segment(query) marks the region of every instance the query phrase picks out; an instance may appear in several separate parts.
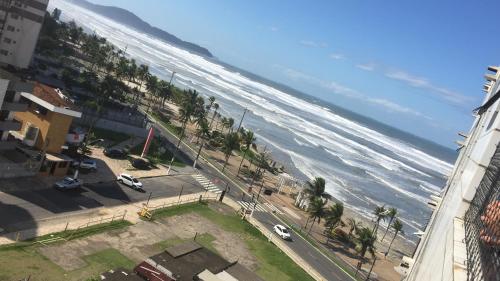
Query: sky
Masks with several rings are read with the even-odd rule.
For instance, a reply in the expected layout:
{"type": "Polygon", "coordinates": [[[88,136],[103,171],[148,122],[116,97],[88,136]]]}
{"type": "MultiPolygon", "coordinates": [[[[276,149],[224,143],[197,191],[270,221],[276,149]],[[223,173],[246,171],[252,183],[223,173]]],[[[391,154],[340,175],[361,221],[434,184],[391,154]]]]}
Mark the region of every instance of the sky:
{"type": "Polygon", "coordinates": [[[499,51],[500,37],[494,37],[496,12],[500,9],[500,2],[492,0],[471,1],[457,0],[430,1],[426,0],[412,1],[391,0],[381,1],[357,0],[275,1],[263,0],[244,1],[224,0],[182,0],[90,0],[97,4],[118,6],[129,10],[149,23],[181,38],[207,48],[220,60],[297,89],[306,93],[451,148],[457,148],[453,141],[461,139],[456,132],[467,132],[473,123],[472,110],[480,105],[484,98],[482,87],[487,65],[500,65],[499,51]]]}

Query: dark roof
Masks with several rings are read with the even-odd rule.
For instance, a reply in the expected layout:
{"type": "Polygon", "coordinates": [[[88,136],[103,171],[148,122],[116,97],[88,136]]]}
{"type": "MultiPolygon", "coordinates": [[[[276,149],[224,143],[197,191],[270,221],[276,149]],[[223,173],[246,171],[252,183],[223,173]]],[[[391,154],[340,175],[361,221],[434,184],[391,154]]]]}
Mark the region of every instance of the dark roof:
{"type": "Polygon", "coordinates": [[[225,269],[226,272],[240,281],[265,281],[262,279],[253,272],[249,270],[243,266],[237,263],[227,269],[225,269]]]}
{"type": "Polygon", "coordinates": [[[101,280],[108,281],[143,281],[145,280],[133,273],[128,270],[122,268],[118,268],[108,272],[102,273],[101,276],[105,278],[101,280]]]}
{"type": "MultiPolygon", "coordinates": [[[[172,272],[174,277],[179,281],[192,281],[194,277],[206,269],[215,274],[222,271],[232,264],[216,254],[205,248],[201,247],[193,251],[175,257],[168,253],[169,250],[151,257],[150,259],[172,272]]],[[[186,250],[192,248],[192,244],[185,246],[186,250]]],[[[178,250],[179,247],[175,246],[178,250]]],[[[171,252],[173,250],[169,248],[171,252]]]]}
{"type": "Polygon", "coordinates": [[[74,105],[73,104],[69,99],[63,97],[53,88],[49,86],[36,82],[32,94],[37,97],[57,107],[61,107],[70,108],[74,105]]]}

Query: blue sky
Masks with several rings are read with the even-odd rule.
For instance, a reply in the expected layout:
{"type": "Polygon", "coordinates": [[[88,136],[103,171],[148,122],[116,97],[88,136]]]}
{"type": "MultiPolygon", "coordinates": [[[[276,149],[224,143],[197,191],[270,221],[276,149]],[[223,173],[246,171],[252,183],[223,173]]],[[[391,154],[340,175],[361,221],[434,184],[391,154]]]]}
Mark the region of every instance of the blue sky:
{"type": "Polygon", "coordinates": [[[484,96],[482,91],[483,75],[488,65],[500,64],[498,48],[500,40],[494,37],[496,12],[500,9],[500,2],[491,0],[473,1],[395,1],[340,0],[304,1],[293,0],[283,1],[255,0],[251,1],[169,0],[91,0],[95,3],[123,7],[133,12],[151,24],[161,28],[183,39],[206,47],[221,60],[292,87],[396,127],[453,148],[453,141],[460,138],[455,133],[470,129],[472,118],[471,111],[480,104],[484,96]]]}

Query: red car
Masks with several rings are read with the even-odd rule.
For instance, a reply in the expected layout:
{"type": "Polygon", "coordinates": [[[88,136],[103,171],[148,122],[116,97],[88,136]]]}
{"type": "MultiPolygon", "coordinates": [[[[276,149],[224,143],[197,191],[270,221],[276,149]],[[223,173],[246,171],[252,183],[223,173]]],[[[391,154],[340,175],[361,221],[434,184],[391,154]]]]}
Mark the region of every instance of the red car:
{"type": "Polygon", "coordinates": [[[167,276],[167,275],[161,266],[158,268],[150,264],[146,261],[144,261],[135,267],[134,271],[135,273],[143,278],[148,281],[175,281],[175,280],[167,276]]]}

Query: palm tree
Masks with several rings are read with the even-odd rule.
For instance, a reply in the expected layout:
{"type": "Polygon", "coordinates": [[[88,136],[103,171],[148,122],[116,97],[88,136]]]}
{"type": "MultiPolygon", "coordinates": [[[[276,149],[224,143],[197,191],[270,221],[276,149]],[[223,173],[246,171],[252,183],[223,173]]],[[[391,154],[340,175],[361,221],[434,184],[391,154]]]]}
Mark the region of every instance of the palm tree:
{"type": "Polygon", "coordinates": [[[242,165],[248,152],[251,147],[251,146],[256,140],[256,139],[253,132],[249,130],[244,130],[242,134],[242,139],[244,143],[245,147],[244,153],[237,172],[237,176],[239,175],[242,165]]]}
{"type": "Polygon", "coordinates": [[[375,235],[375,237],[381,220],[385,220],[387,216],[387,210],[385,209],[385,205],[383,206],[379,206],[375,208],[373,213],[374,213],[377,218],[376,220],[376,224],[374,226],[373,231],[375,235]]]}
{"type": "Polygon", "coordinates": [[[249,186],[250,187],[252,187],[254,182],[256,178],[261,177],[264,172],[269,169],[269,162],[271,158],[270,157],[268,153],[267,154],[265,150],[264,151],[259,153],[254,157],[255,159],[254,163],[256,167],[256,169],[252,178],[252,180],[249,186]]]}
{"type": "Polygon", "coordinates": [[[159,88],[159,80],[157,76],[151,75],[150,75],[146,83],[146,87],[148,91],[150,94],[148,106],[146,112],[149,112],[149,110],[151,107],[158,92],[159,88]]]}
{"type": "Polygon", "coordinates": [[[327,199],[327,200],[332,198],[330,194],[326,193],[325,190],[326,183],[324,179],[320,177],[316,177],[312,182],[308,182],[306,188],[304,192],[309,196],[309,200],[313,199],[314,198],[319,197],[327,199]]]}
{"type": "Polygon", "coordinates": [[[239,146],[239,136],[237,133],[229,132],[224,139],[222,150],[225,156],[225,162],[223,167],[222,172],[224,171],[226,167],[233,150],[237,149],[239,146]]]}
{"type": "Polygon", "coordinates": [[[367,251],[373,255],[375,255],[375,247],[376,237],[373,232],[372,230],[371,230],[367,227],[363,227],[357,231],[356,236],[357,249],[360,254],[360,258],[362,259],[366,256],[365,255],[367,251]]]}
{"type": "Polygon", "coordinates": [[[388,226],[387,224],[386,230],[381,240],[382,241],[384,241],[384,239],[388,231],[391,226],[393,221],[397,215],[398,213],[397,209],[390,207],[387,212],[387,216],[389,219],[388,226]]]}
{"type": "Polygon", "coordinates": [[[348,236],[351,237],[353,233],[357,233],[358,230],[362,227],[362,223],[357,221],[357,220],[353,218],[349,218],[348,220],[347,218],[347,224],[349,227],[349,231],[348,236]]]}
{"type": "Polygon", "coordinates": [[[212,106],[213,106],[214,110],[215,109],[209,125],[209,130],[212,131],[212,127],[213,121],[214,121],[217,114],[217,110],[219,109],[219,104],[215,102],[214,102],[212,106]]]}
{"type": "Polygon", "coordinates": [[[309,214],[309,218],[313,220],[312,221],[309,229],[308,234],[309,235],[313,226],[316,221],[319,223],[321,222],[321,219],[325,217],[325,208],[326,202],[324,201],[320,198],[316,197],[311,202],[308,209],[309,214]]]}
{"type": "Polygon", "coordinates": [[[234,124],[234,119],[232,118],[227,118],[226,120],[226,124],[225,122],[224,127],[226,127],[228,130],[228,132],[232,132],[232,128],[234,124]]]}
{"type": "Polygon", "coordinates": [[[398,233],[400,233],[404,234],[403,228],[403,224],[402,223],[399,219],[395,219],[393,225],[392,223],[391,227],[394,231],[394,234],[390,244],[388,248],[386,254],[385,252],[385,256],[387,256],[394,241],[398,233]]]}
{"type": "Polygon", "coordinates": [[[144,64],[141,64],[138,69],[137,71],[137,75],[138,75],[140,81],[139,88],[140,89],[142,89],[142,86],[144,82],[145,82],[147,77],[149,73],[149,66],[144,64]]]}
{"type": "Polygon", "coordinates": [[[343,225],[342,218],[344,207],[342,203],[334,203],[326,212],[325,221],[325,225],[327,228],[327,233],[328,233],[327,237],[329,238],[333,230],[339,226],[343,225]]]}
{"type": "Polygon", "coordinates": [[[209,112],[214,104],[216,99],[214,96],[210,96],[208,99],[209,103],[206,108],[207,110],[207,112],[209,112]]]}
{"type": "Polygon", "coordinates": [[[206,119],[201,119],[203,120],[200,124],[199,122],[199,127],[197,131],[197,136],[202,139],[202,142],[200,146],[193,164],[193,168],[196,168],[196,164],[202,149],[205,143],[206,139],[208,139],[210,136],[210,131],[208,125],[208,123],[206,119]]]}

